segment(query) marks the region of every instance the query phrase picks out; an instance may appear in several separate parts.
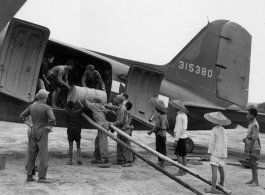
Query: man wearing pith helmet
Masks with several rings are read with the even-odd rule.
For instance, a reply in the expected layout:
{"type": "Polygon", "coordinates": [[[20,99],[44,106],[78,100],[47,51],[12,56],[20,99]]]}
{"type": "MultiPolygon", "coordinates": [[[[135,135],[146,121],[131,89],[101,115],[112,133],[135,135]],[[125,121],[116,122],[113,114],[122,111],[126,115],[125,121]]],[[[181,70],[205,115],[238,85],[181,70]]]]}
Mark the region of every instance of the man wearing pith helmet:
{"type": "Polygon", "coordinates": [[[227,136],[226,131],[222,126],[231,124],[231,121],[224,116],[221,112],[211,112],[213,113],[208,113],[204,115],[204,118],[210,122],[213,123],[214,126],[211,132],[211,135],[209,144],[208,155],[208,159],[210,159],[210,161],[212,172],[212,185],[211,189],[208,189],[204,191],[207,193],[213,193],[215,194],[219,192],[216,189],[217,171],[217,167],[218,167],[220,175],[220,181],[219,183],[222,187],[224,184],[225,174],[223,168],[225,164],[225,158],[227,158],[227,136]]]}
{"type": "Polygon", "coordinates": [[[51,181],[46,179],[47,172],[48,166],[48,135],[51,130],[51,126],[55,126],[55,117],[51,109],[46,103],[49,93],[45,89],[41,89],[37,94],[38,101],[35,102],[29,106],[26,110],[21,113],[20,117],[25,123],[27,118],[30,114],[32,118],[31,133],[29,155],[27,169],[27,182],[34,181],[33,175],[35,166],[35,161],[38,154],[39,156],[39,163],[38,174],[39,178],[38,182],[45,183],[50,183],[51,181]]]}
{"type": "MultiPolygon", "coordinates": [[[[123,104],[124,99],[122,95],[117,95],[114,99],[114,106],[110,105],[106,105],[107,108],[112,110],[116,111],[116,115],[117,117],[116,122],[112,123],[108,123],[111,125],[114,125],[125,133],[129,135],[130,135],[131,130],[128,127],[130,126],[128,118],[128,114],[126,108],[123,104]]],[[[113,164],[123,165],[123,167],[128,167],[132,166],[133,159],[132,154],[131,152],[121,146],[122,145],[117,144],[117,162],[113,164]]],[[[117,137],[127,145],[131,147],[131,141],[124,137],[119,134],[117,134],[117,137]]]]}

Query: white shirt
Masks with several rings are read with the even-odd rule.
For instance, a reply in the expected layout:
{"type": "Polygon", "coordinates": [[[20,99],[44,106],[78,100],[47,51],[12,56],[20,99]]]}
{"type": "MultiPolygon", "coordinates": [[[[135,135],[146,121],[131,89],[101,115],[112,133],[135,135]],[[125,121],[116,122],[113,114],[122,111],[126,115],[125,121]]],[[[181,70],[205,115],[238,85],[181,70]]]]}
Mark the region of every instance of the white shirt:
{"type": "Polygon", "coordinates": [[[178,113],[176,118],[175,129],[174,127],[175,140],[177,141],[181,138],[183,139],[188,137],[187,133],[186,133],[188,121],[187,115],[183,112],[182,111],[178,111],[178,113]]]}
{"type": "Polygon", "coordinates": [[[226,131],[221,125],[217,125],[212,129],[211,134],[209,145],[208,153],[211,153],[213,156],[221,158],[227,158],[227,136],[226,131]]]}

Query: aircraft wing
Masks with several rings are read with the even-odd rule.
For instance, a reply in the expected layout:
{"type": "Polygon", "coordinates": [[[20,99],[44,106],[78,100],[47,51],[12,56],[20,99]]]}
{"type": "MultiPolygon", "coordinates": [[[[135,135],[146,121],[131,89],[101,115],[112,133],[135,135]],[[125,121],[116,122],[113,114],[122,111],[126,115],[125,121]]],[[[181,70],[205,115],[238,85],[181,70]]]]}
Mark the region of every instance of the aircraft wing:
{"type": "Polygon", "coordinates": [[[0,24],[0,33],[2,30],[6,25],[13,17],[17,12],[23,5],[26,1],[27,0],[1,0],[0,13],[0,19],[1,17],[0,24]]]}

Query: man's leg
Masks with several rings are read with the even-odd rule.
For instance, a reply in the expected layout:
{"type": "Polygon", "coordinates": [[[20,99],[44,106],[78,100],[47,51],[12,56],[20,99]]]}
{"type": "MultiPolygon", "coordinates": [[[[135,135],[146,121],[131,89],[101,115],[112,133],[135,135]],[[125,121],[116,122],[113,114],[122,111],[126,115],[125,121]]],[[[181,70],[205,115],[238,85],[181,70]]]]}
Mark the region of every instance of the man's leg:
{"type": "MultiPolygon", "coordinates": [[[[102,164],[99,165],[100,168],[109,168],[110,166],[109,158],[108,154],[109,154],[108,146],[108,142],[107,135],[105,133],[101,132],[99,132],[99,144],[100,152],[102,160],[102,164]]],[[[103,128],[107,129],[106,127],[103,128]]]]}
{"type": "Polygon", "coordinates": [[[56,106],[58,102],[58,97],[61,91],[62,90],[58,87],[56,91],[55,98],[55,102],[54,100],[55,106],[56,107],[58,106],[56,106]]]}
{"type": "Polygon", "coordinates": [[[251,155],[250,160],[252,172],[252,175],[253,181],[251,185],[254,186],[259,186],[258,175],[258,169],[256,161],[256,159],[253,155],[252,157],[251,155]]]}
{"type": "Polygon", "coordinates": [[[213,165],[211,165],[212,173],[212,189],[215,190],[216,188],[217,174],[217,166],[213,165]]]}
{"type": "Polygon", "coordinates": [[[107,135],[105,133],[101,132],[99,132],[99,147],[101,158],[104,158],[105,160],[107,159],[108,161],[108,152],[109,154],[108,147],[108,142],[107,135]]]}
{"type": "Polygon", "coordinates": [[[48,130],[44,127],[42,127],[38,129],[36,133],[37,137],[38,141],[39,140],[38,144],[39,150],[39,161],[40,159],[38,173],[39,178],[39,182],[51,182],[47,180],[46,179],[47,172],[48,166],[48,130]]]}
{"type": "Polygon", "coordinates": [[[56,104],[57,100],[56,98],[57,90],[54,90],[52,93],[52,105],[51,106],[55,108],[57,108],[56,104]]]}
{"type": "MultiPolygon", "coordinates": [[[[131,164],[133,161],[132,153],[128,150],[125,148],[123,148],[123,155],[125,159],[125,164],[130,164],[127,166],[131,166],[130,162],[131,164]]],[[[123,136],[122,140],[124,143],[130,147],[131,147],[131,141],[124,137],[123,136]]],[[[124,131],[124,132],[129,135],[129,131],[127,130],[124,131]]]]}
{"type": "Polygon", "coordinates": [[[73,165],[72,158],[73,146],[73,142],[70,142],[69,140],[69,153],[68,151],[69,157],[69,163],[68,161],[67,165],[73,165]]]}
{"type": "Polygon", "coordinates": [[[220,166],[217,168],[219,169],[220,177],[220,183],[218,183],[222,186],[224,186],[224,181],[225,177],[224,168],[220,166]]]}
{"type": "MultiPolygon", "coordinates": [[[[124,163],[123,148],[120,144],[117,143],[117,163],[119,164],[123,164],[124,163]]],[[[122,136],[119,134],[117,134],[117,138],[121,140],[122,142],[122,136]]]]}
{"type": "Polygon", "coordinates": [[[95,139],[94,146],[95,146],[94,155],[92,155],[96,158],[90,162],[93,163],[101,163],[101,158],[99,146],[99,131],[98,129],[98,133],[95,139]]]}
{"type": "Polygon", "coordinates": [[[81,149],[80,145],[81,141],[79,138],[77,141],[76,139],[77,151],[77,163],[78,165],[82,165],[82,162],[80,158],[81,154],[81,149]]]}
{"type": "Polygon", "coordinates": [[[35,176],[35,164],[36,158],[38,154],[39,149],[38,147],[36,138],[34,134],[35,134],[35,130],[31,130],[34,131],[30,133],[29,146],[29,154],[27,166],[27,181],[34,181],[33,176],[34,174],[35,176]]]}

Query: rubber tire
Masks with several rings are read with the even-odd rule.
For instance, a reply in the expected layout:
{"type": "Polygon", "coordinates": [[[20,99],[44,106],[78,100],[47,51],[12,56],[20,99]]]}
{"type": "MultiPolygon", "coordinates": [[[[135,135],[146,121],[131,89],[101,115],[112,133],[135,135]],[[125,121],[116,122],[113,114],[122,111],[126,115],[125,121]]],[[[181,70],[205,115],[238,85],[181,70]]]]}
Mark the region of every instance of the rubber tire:
{"type": "Polygon", "coordinates": [[[192,139],[188,137],[186,141],[187,154],[188,153],[192,153],[194,149],[194,143],[192,139]]]}

